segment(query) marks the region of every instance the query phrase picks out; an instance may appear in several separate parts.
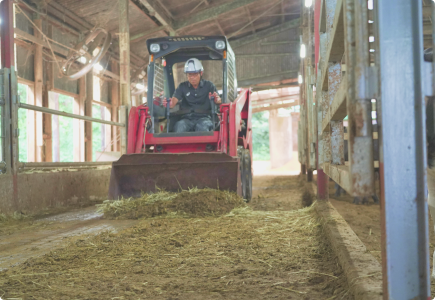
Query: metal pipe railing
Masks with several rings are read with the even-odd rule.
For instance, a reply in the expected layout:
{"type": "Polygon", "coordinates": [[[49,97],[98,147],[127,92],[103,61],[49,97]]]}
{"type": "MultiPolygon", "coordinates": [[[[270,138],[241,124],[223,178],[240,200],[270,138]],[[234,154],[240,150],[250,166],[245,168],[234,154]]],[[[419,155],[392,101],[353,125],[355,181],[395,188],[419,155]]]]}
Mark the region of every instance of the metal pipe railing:
{"type": "Polygon", "coordinates": [[[64,112],[44,107],[36,106],[28,104],[23,103],[19,103],[18,106],[21,108],[37,111],[50,114],[79,119],[92,122],[110,125],[122,127],[125,127],[125,123],[121,123],[109,121],[107,121],[86,116],[85,116],[69,113],[64,112]]]}
{"type": "Polygon", "coordinates": [[[20,162],[19,164],[19,168],[33,169],[34,168],[71,168],[90,167],[107,166],[112,164],[112,161],[105,161],[103,162],[26,162],[28,163],[20,162]]]}

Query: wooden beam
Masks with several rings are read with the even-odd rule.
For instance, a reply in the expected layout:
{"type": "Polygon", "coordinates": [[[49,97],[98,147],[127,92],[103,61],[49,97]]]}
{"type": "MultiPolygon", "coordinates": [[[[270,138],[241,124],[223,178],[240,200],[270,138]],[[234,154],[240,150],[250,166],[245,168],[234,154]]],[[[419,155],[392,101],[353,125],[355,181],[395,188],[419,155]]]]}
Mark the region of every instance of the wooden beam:
{"type": "Polygon", "coordinates": [[[193,13],[196,9],[204,3],[208,6],[209,4],[207,0],[201,0],[189,13],[189,15],[193,13]]]}
{"type": "Polygon", "coordinates": [[[106,107],[111,109],[112,107],[112,105],[108,103],[101,101],[96,100],[92,100],[92,103],[95,104],[106,107]]]}
{"type": "Polygon", "coordinates": [[[297,78],[297,75],[299,70],[295,69],[296,70],[291,70],[279,73],[273,74],[266,74],[263,76],[256,77],[250,78],[239,78],[238,81],[238,87],[248,87],[263,83],[267,83],[297,78]]]}
{"type": "Polygon", "coordinates": [[[296,83],[288,83],[288,84],[270,85],[260,85],[252,87],[253,91],[253,92],[266,90],[277,89],[292,87],[298,86],[300,84],[296,83]]]}
{"type": "Polygon", "coordinates": [[[236,1],[232,1],[224,3],[220,5],[203,10],[199,12],[194,15],[188,15],[174,22],[174,29],[179,32],[182,29],[217,17],[220,15],[236,9],[241,8],[256,2],[260,0],[238,0],[236,1]]]}
{"type": "Polygon", "coordinates": [[[261,42],[260,44],[261,46],[276,45],[280,45],[295,44],[299,44],[301,40],[297,39],[296,40],[284,41],[265,42],[261,42]]]}
{"type": "Polygon", "coordinates": [[[225,35],[225,33],[218,20],[216,19],[218,18],[214,19],[215,23],[220,31],[222,35],[226,36],[225,35]]]}
{"type": "Polygon", "coordinates": [[[160,5],[169,17],[172,19],[174,18],[172,14],[167,7],[167,6],[162,3],[161,0],[156,0],[160,5]]]}
{"type": "MultiPolygon", "coordinates": [[[[68,16],[70,18],[88,30],[94,27],[93,25],[89,23],[85,20],[63,6],[54,1],[50,1],[49,3],[48,1],[48,6],[51,6],[58,11],[62,13],[62,15],[68,16]]],[[[65,19],[64,21],[67,23],[68,23],[65,19]]]]}
{"type": "Polygon", "coordinates": [[[134,43],[139,41],[142,40],[148,36],[153,34],[157,32],[163,31],[169,28],[167,27],[169,26],[160,26],[143,32],[132,36],[130,38],[130,42],[134,43]]]}
{"type": "Polygon", "coordinates": [[[78,98],[79,96],[80,95],[75,93],[69,92],[61,89],[55,88],[54,88],[50,89],[50,90],[56,93],[66,95],[66,96],[74,98],[78,98]]]}
{"type": "Polygon", "coordinates": [[[242,38],[230,41],[230,44],[233,49],[237,48],[244,45],[249,44],[268,37],[274,35],[278,34],[284,31],[291,29],[298,28],[300,24],[299,18],[292,20],[279,25],[275,26],[269,28],[242,38]]]}
{"type": "Polygon", "coordinates": [[[248,16],[248,21],[249,19],[251,29],[253,34],[255,34],[256,30],[253,24],[251,15],[250,11],[248,7],[245,7],[245,10],[248,16]]]}
{"type": "Polygon", "coordinates": [[[254,108],[252,109],[252,113],[256,113],[266,111],[282,108],[286,108],[294,106],[299,105],[298,103],[287,103],[285,104],[275,105],[271,105],[264,107],[258,108],[254,108]]]}
{"type": "Polygon", "coordinates": [[[328,163],[323,163],[323,169],[325,173],[345,190],[350,194],[352,194],[352,188],[350,180],[350,177],[349,166],[341,165],[335,165],[328,163]]]}
{"type": "Polygon", "coordinates": [[[159,7],[158,3],[156,3],[156,0],[131,0],[133,1],[141,3],[148,11],[150,15],[155,17],[161,24],[163,26],[167,26],[168,29],[170,33],[170,35],[172,35],[171,33],[175,33],[175,30],[173,26],[173,20],[170,15],[169,17],[167,14],[164,10],[159,7]]]}
{"type": "Polygon", "coordinates": [[[284,23],[285,19],[285,11],[284,6],[285,2],[283,0],[281,3],[281,24],[284,23]]]}
{"type": "Polygon", "coordinates": [[[347,93],[347,77],[343,77],[339,87],[334,96],[334,98],[322,122],[322,132],[331,130],[329,124],[331,120],[336,121],[343,121],[347,114],[348,114],[346,97],[347,93]]]}
{"type": "MultiPolygon", "coordinates": [[[[17,36],[17,38],[22,40],[29,41],[39,46],[42,46],[48,49],[49,49],[49,47],[48,43],[43,40],[40,34],[40,33],[35,30],[35,35],[32,35],[18,28],[14,28],[14,32],[17,36]]],[[[66,48],[62,48],[62,47],[54,43],[51,44],[51,45],[54,52],[60,54],[64,56],[67,56],[69,52],[66,48]]]]}
{"type": "Polygon", "coordinates": [[[75,20],[69,16],[68,12],[70,11],[65,8],[63,8],[63,12],[62,12],[58,10],[54,7],[50,5],[46,6],[47,11],[50,15],[55,17],[60,20],[64,21],[63,22],[68,24],[79,31],[79,32],[83,32],[93,27],[88,27],[88,28],[83,25],[83,22],[80,23],[75,20]]]}
{"type": "MultiPolygon", "coordinates": [[[[285,101],[294,101],[291,103],[296,103],[299,99],[299,95],[295,95],[297,96],[285,96],[277,98],[273,98],[261,100],[256,100],[251,102],[251,104],[253,107],[253,108],[267,104],[274,104],[285,101]]],[[[287,103],[283,103],[281,104],[285,104],[287,103]]]]}
{"type": "Polygon", "coordinates": [[[247,27],[247,26],[252,25],[252,23],[264,16],[265,14],[274,8],[281,3],[281,0],[279,0],[269,6],[266,11],[257,16],[241,28],[235,32],[229,35],[228,38],[234,37],[235,36],[239,34],[240,34],[241,31],[247,27]]]}
{"type": "Polygon", "coordinates": [[[255,58],[260,57],[264,58],[273,57],[278,57],[283,56],[294,55],[300,51],[296,50],[294,52],[280,53],[264,53],[246,54],[236,54],[236,58],[255,58]]]}

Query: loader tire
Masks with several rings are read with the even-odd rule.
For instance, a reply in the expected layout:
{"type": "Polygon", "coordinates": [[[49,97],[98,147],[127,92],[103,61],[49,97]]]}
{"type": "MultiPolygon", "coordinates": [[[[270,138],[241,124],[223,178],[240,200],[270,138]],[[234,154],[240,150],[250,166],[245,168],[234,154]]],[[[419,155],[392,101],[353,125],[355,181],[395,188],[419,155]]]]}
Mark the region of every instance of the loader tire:
{"type": "Polygon", "coordinates": [[[244,165],[244,149],[241,145],[240,147],[239,145],[238,150],[239,166],[240,178],[242,193],[242,198],[246,200],[246,185],[244,181],[245,176],[244,175],[245,166],[244,165]]]}
{"type": "Polygon", "coordinates": [[[244,148],[242,157],[243,162],[242,167],[243,167],[242,174],[242,183],[243,195],[246,202],[250,202],[252,198],[252,162],[251,158],[250,151],[249,149],[245,149],[244,148]]]}

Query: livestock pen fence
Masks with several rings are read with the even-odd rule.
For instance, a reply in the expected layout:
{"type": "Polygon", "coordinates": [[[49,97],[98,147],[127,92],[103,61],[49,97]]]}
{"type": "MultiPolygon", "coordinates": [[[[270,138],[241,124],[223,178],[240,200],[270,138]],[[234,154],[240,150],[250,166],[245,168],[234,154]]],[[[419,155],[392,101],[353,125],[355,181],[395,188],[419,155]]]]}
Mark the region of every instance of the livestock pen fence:
{"type": "Polygon", "coordinates": [[[423,38],[428,26],[423,26],[423,14],[421,1],[331,0],[318,0],[314,6],[305,5],[302,10],[302,41],[307,53],[301,53],[301,107],[299,155],[302,173],[307,175],[308,181],[312,180],[313,169],[317,171],[318,200],[328,200],[328,182],[330,177],[353,197],[371,197],[375,192],[375,168],[379,168],[381,192],[382,248],[385,299],[426,299],[429,290],[427,212],[427,204],[425,200],[426,182],[426,149],[424,96],[433,96],[432,64],[423,62],[423,38]],[[430,82],[429,86],[424,87],[423,82],[430,82]]]}
{"type": "MultiPolygon", "coordinates": [[[[0,116],[1,140],[0,163],[1,173],[8,175],[16,173],[19,169],[39,168],[76,167],[84,167],[106,165],[112,164],[109,162],[19,162],[18,158],[19,148],[18,138],[20,133],[20,128],[18,128],[18,109],[26,109],[53,115],[62,116],[92,122],[126,128],[126,107],[120,107],[120,114],[121,122],[114,122],[66,112],[39,106],[21,103],[17,90],[18,85],[16,73],[14,67],[0,69],[0,116]]],[[[125,130],[121,130],[121,135],[125,138],[126,134],[125,130]]]]}

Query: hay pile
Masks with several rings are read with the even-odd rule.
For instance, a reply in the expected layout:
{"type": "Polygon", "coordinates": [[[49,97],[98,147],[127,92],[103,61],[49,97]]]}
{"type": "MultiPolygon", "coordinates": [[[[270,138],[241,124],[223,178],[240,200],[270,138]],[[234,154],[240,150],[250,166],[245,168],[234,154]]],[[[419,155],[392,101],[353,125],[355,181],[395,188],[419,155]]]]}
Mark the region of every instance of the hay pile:
{"type": "Polygon", "coordinates": [[[148,218],[165,215],[174,215],[190,217],[219,216],[229,213],[232,209],[245,206],[243,199],[236,194],[231,192],[212,189],[202,189],[192,188],[194,189],[185,190],[180,193],[162,191],[152,194],[143,194],[141,198],[131,198],[114,201],[106,201],[101,205],[99,205],[99,211],[104,213],[105,217],[111,219],[131,219],[148,218]]]}
{"type": "MultiPolygon", "coordinates": [[[[240,207],[221,217],[188,218],[182,217],[162,217],[142,220],[135,226],[118,233],[105,232],[94,236],[74,238],[65,248],[57,249],[41,257],[32,258],[22,264],[0,273],[0,297],[30,299],[179,299],[348,299],[345,294],[345,280],[324,240],[317,218],[312,207],[288,212],[276,212],[254,211],[247,207],[240,207]]],[[[190,194],[187,190],[184,197],[190,194]]]]}

